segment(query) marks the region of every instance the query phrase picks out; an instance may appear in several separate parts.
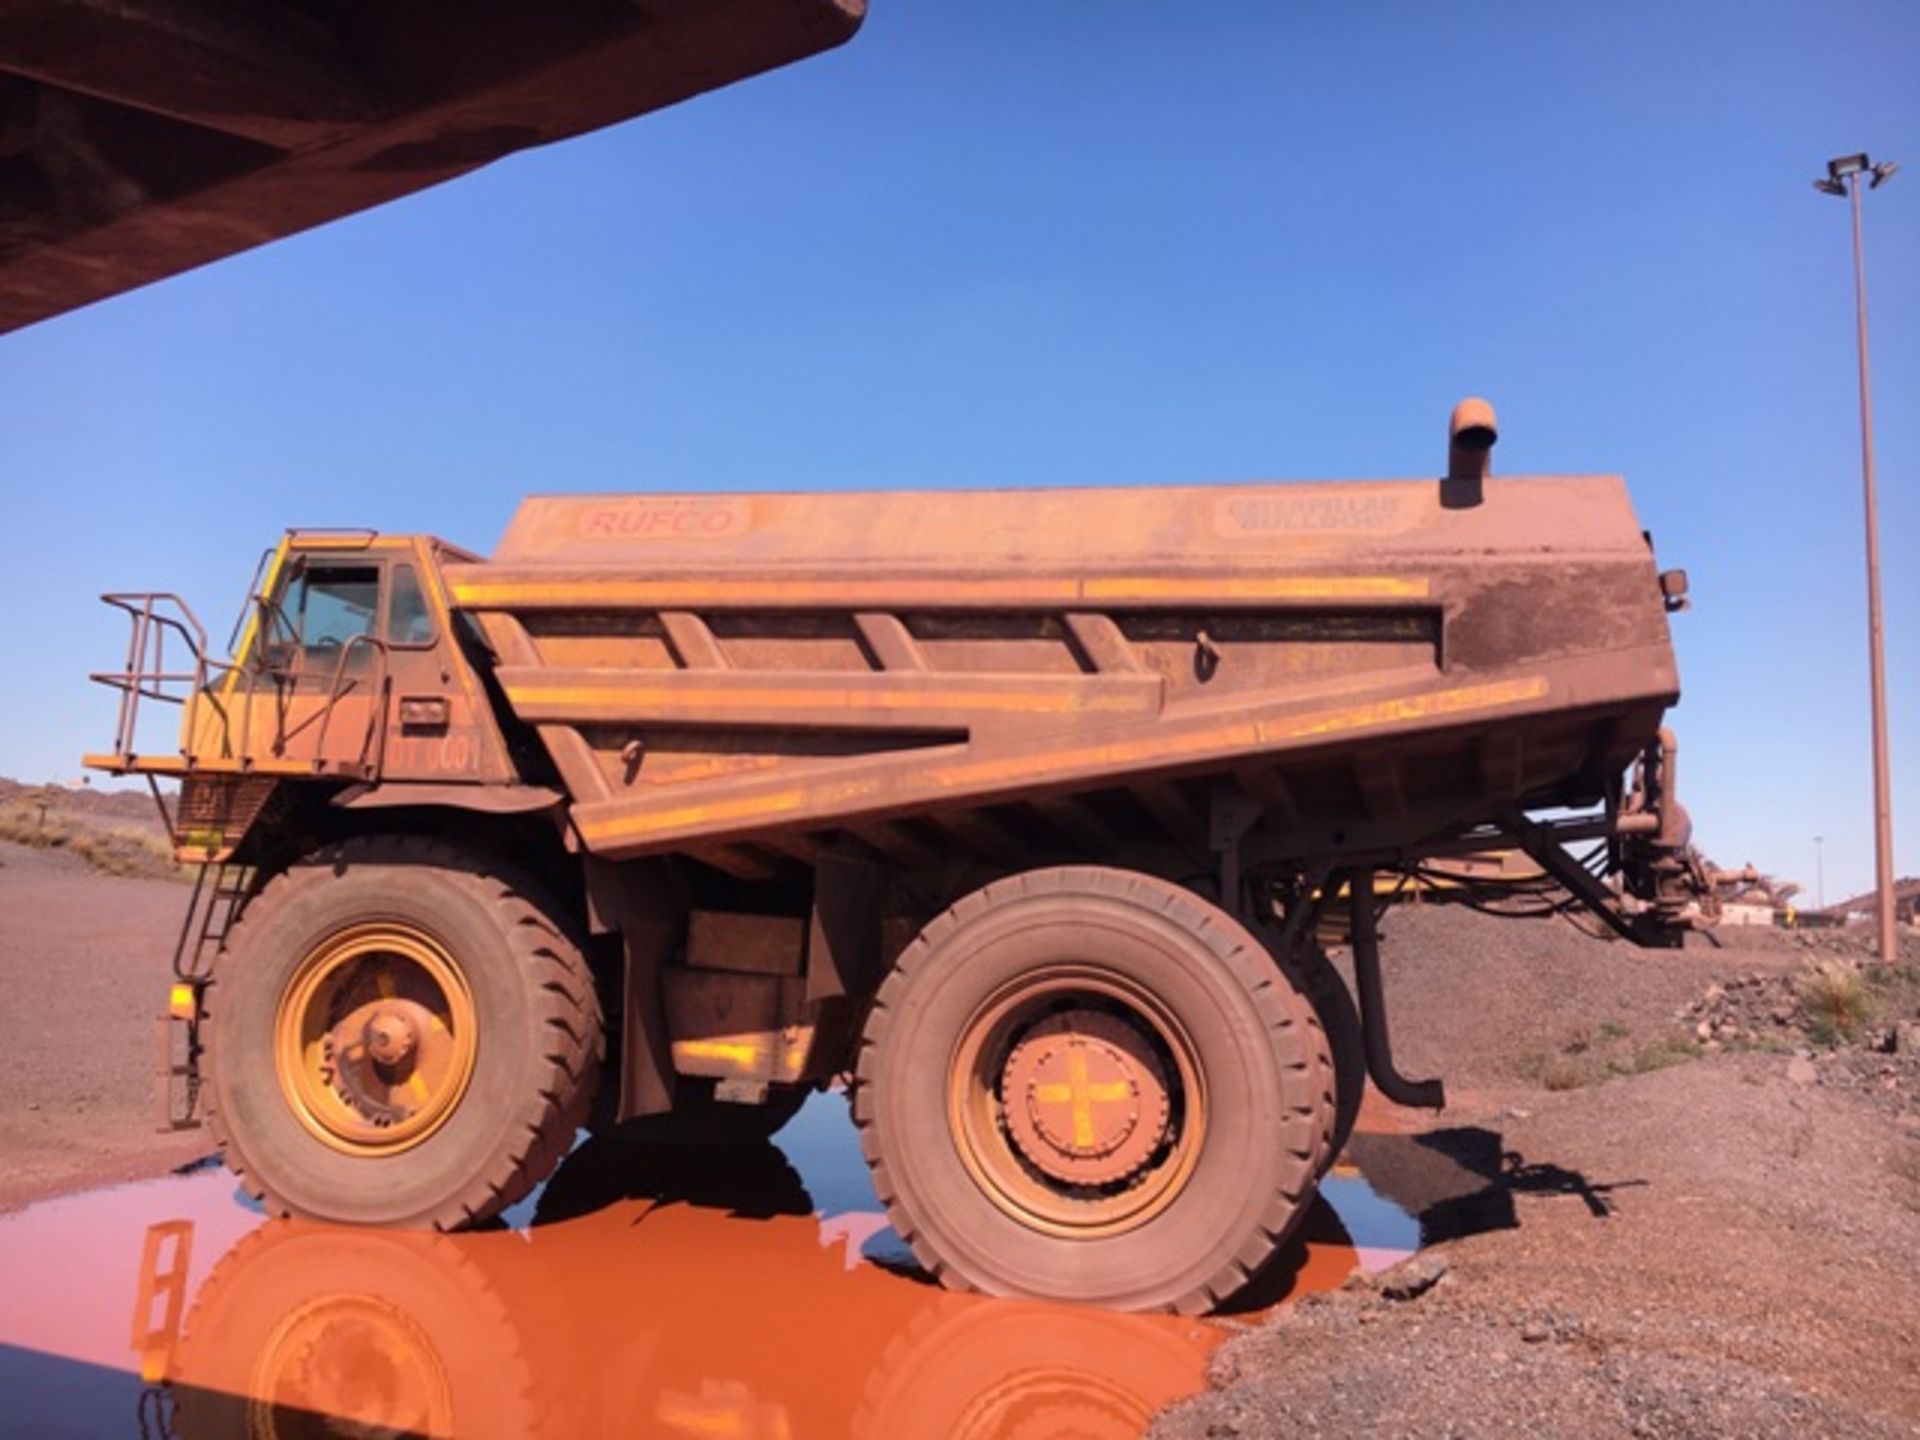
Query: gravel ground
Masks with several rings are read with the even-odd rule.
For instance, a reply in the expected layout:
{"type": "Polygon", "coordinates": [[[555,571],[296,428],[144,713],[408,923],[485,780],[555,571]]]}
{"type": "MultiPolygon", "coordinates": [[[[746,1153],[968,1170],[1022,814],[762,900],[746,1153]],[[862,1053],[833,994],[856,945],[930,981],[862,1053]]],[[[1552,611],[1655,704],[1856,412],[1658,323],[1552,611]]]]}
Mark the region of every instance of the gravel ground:
{"type": "Polygon", "coordinates": [[[154,1017],[164,1007],[172,945],[190,892],[177,883],[109,877],[71,855],[0,843],[0,983],[7,998],[0,1015],[0,1212],[48,1195],[99,1183],[150,1175],[210,1149],[204,1130],[161,1136],[153,1126],[154,1017]]]}
{"type": "Polygon", "coordinates": [[[1800,1018],[1776,1026],[1772,1013],[1808,963],[1802,947],[1773,938],[1661,954],[1591,941],[1562,922],[1504,921],[1435,906],[1391,915],[1382,952],[1403,1068],[1454,1080],[1452,1107],[1403,1134],[1361,1134],[1349,1153],[1376,1188],[1420,1215],[1429,1246],[1403,1276],[1287,1306],[1228,1342],[1213,1365],[1214,1390],[1163,1414],[1152,1433],[1166,1440],[1307,1433],[1336,1436],[1920,1434],[1920,1122],[1913,1091],[1884,1083],[1912,1055],[1812,1045],[1800,1018]],[[1755,995],[1728,1010],[1725,995],[1755,995]]]}

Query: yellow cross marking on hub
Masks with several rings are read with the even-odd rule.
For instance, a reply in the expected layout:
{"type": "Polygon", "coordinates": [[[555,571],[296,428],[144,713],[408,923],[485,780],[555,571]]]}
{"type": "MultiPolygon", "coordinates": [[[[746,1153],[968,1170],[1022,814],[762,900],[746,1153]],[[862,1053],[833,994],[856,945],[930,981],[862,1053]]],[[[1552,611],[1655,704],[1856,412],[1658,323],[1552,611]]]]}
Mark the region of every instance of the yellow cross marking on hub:
{"type": "Polygon", "coordinates": [[[1086,1055],[1083,1047],[1076,1043],[1069,1046],[1067,1081],[1035,1086],[1035,1096],[1042,1104],[1069,1104],[1071,1108],[1074,1147],[1089,1150],[1095,1143],[1092,1108],[1095,1103],[1122,1101],[1128,1097],[1131,1089],[1125,1080],[1100,1083],[1090,1082],[1086,1055]]]}

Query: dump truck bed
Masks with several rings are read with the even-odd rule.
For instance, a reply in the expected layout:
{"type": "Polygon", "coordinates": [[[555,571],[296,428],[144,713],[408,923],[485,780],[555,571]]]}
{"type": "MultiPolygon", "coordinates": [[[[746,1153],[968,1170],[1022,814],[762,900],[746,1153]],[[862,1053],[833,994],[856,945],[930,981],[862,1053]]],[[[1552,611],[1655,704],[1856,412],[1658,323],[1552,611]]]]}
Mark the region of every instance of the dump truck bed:
{"type": "Polygon", "coordinates": [[[850,830],[895,853],[959,844],[1031,853],[1053,835],[1079,854],[1096,837],[1118,851],[1151,840],[1204,851],[1224,794],[1249,822],[1318,854],[1376,832],[1402,843],[1512,806],[1590,803],[1651,740],[1679,688],[1654,557],[1618,477],[1514,477],[1464,487],[1438,480],[1011,491],[553,496],[524,501],[491,561],[446,567],[452,603],[477,617],[498,657],[497,679],[513,712],[545,738],[574,802],[574,826],[591,851],[613,857],[730,847],[790,850],[816,831],[850,830]]]}

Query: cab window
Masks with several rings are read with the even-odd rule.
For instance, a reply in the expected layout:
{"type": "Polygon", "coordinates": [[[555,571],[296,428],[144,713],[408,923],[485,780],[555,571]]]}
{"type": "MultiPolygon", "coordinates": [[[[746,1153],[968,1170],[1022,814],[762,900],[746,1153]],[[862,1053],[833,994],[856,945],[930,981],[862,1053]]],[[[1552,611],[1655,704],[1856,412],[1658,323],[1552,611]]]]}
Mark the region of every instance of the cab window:
{"type": "MultiPolygon", "coordinates": [[[[352,640],[372,633],[378,612],[381,579],[377,566],[304,565],[291,577],[280,598],[271,658],[284,665],[297,659],[305,669],[332,669],[352,640]]],[[[367,647],[358,645],[348,660],[349,668],[364,664],[367,647]]]]}
{"type": "Polygon", "coordinates": [[[393,567],[391,590],[389,598],[386,637],[390,644],[400,647],[422,647],[430,645],[434,639],[434,623],[432,613],[414,566],[400,562],[393,567]]]}

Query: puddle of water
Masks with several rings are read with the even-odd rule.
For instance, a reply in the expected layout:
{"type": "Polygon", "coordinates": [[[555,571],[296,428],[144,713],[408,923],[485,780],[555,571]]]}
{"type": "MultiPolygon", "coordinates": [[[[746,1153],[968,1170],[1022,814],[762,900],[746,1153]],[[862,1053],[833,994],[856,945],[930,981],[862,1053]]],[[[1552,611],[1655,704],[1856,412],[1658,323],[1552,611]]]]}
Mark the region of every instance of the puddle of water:
{"type": "MultiPolygon", "coordinates": [[[[262,1221],[217,1169],[55,1200],[0,1219],[0,1431],[31,1416],[30,1433],[196,1437],[233,1435],[654,1436],[709,1440],[940,1436],[974,1440],[1120,1440],[1141,1434],[1154,1410],[1198,1389],[1222,1329],[1206,1322],[947,1294],[925,1281],[879,1211],[840,1095],[812,1100],[770,1147],[746,1153],[640,1152],[601,1142],[578,1148],[550,1183],[497,1228],[456,1237],[262,1221]]],[[[1298,1238],[1248,1301],[1253,1307],[1339,1284],[1357,1266],[1379,1268],[1415,1248],[1414,1222],[1350,1174],[1335,1174],[1298,1238]]]]}

